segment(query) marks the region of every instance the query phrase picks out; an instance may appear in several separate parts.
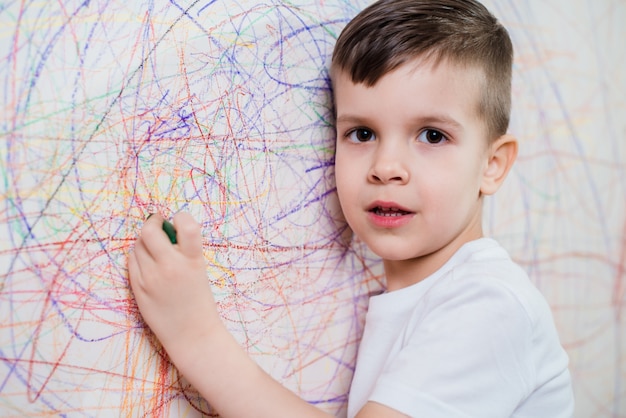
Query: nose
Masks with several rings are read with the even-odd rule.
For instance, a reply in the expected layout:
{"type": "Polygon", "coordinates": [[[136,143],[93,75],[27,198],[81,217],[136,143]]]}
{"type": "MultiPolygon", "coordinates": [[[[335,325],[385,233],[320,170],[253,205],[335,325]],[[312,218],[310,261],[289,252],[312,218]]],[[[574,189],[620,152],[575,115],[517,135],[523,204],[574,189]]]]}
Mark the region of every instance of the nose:
{"type": "Polygon", "coordinates": [[[408,150],[404,149],[396,143],[390,143],[383,145],[381,144],[376,151],[372,164],[368,173],[368,181],[372,183],[381,184],[395,183],[398,184],[406,184],[410,177],[406,164],[408,150]]]}

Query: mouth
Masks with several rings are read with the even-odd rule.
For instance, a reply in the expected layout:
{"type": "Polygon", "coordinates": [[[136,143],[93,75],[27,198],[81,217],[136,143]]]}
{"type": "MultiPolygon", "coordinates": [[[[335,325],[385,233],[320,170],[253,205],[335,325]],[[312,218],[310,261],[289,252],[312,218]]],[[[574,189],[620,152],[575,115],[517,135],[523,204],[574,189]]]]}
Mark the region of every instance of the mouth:
{"type": "Polygon", "coordinates": [[[412,214],[414,213],[397,205],[391,204],[383,204],[377,203],[372,206],[367,211],[377,216],[384,217],[400,217],[412,214]]]}

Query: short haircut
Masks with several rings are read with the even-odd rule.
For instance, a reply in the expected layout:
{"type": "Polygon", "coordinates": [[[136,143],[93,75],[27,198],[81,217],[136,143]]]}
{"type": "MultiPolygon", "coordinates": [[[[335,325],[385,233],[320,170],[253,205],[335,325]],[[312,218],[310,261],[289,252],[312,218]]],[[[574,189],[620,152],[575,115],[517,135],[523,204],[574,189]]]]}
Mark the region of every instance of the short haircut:
{"type": "Polygon", "coordinates": [[[333,53],[331,71],[339,70],[349,75],[353,83],[373,86],[382,77],[403,64],[419,57],[431,59],[437,64],[444,60],[453,64],[479,69],[483,76],[481,97],[478,104],[478,115],[485,121],[489,138],[494,139],[506,133],[509,124],[511,104],[511,87],[513,48],[508,32],[482,4],[473,0],[379,0],[362,11],[345,27],[338,39],[333,53]]]}

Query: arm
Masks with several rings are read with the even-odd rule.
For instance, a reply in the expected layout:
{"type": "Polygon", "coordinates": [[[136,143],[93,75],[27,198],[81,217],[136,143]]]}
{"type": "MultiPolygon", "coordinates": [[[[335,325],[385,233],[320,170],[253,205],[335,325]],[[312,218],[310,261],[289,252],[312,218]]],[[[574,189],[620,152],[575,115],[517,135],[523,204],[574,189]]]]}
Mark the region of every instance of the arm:
{"type": "Polygon", "coordinates": [[[153,216],[147,220],[129,258],[130,283],[141,314],[181,373],[223,417],[320,417],[328,415],[304,401],[275,381],[253,362],[226,329],[218,315],[209,282],[206,277],[205,263],[202,252],[202,240],[199,226],[188,214],[182,213],[173,218],[177,232],[178,244],[172,245],[161,229],[163,219],[159,216],[153,216]]]}
{"type": "Polygon", "coordinates": [[[389,418],[409,418],[409,416],[399,412],[396,410],[382,404],[374,402],[367,402],[363,407],[357,414],[354,418],[382,418],[380,417],[389,418]]]}

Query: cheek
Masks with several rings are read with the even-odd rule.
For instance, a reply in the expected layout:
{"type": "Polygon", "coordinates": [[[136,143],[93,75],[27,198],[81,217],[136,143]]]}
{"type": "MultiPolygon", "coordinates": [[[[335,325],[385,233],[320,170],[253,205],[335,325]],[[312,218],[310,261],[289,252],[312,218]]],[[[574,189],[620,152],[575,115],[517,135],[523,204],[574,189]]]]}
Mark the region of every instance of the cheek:
{"type": "Polygon", "coordinates": [[[343,176],[339,175],[336,179],[336,185],[338,200],[344,214],[350,209],[350,204],[354,203],[356,197],[354,187],[352,187],[349,181],[343,176]]]}
{"type": "Polygon", "coordinates": [[[334,169],[335,175],[335,182],[339,193],[343,193],[343,189],[349,188],[350,181],[354,179],[354,173],[351,177],[350,174],[353,170],[351,168],[351,160],[342,152],[339,146],[335,155],[335,165],[334,169]]]}
{"type": "Polygon", "coordinates": [[[460,193],[466,194],[468,193],[478,195],[481,182],[482,164],[481,166],[482,159],[475,155],[476,151],[471,149],[462,155],[456,156],[457,157],[446,165],[450,168],[447,173],[447,181],[451,188],[455,189],[460,193]]]}
{"type": "Polygon", "coordinates": [[[336,155],[335,162],[335,183],[340,206],[344,215],[348,221],[351,221],[353,209],[351,209],[357,201],[358,185],[359,175],[354,168],[351,159],[344,156],[340,153],[336,155]]]}
{"type": "Polygon", "coordinates": [[[453,212],[472,203],[479,197],[480,184],[477,180],[477,176],[474,170],[467,167],[460,167],[457,165],[456,169],[442,170],[428,181],[422,183],[421,189],[423,202],[429,205],[436,213],[453,212]]]}
{"type": "Polygon", "coordinates": [[[348,188],[346,184],[346,169],[345,164],[338,152],[335,157],[335,163],[334,172],[335,184],[340,202],[343,200],[344,190],[347,190],[348,188]]]}

